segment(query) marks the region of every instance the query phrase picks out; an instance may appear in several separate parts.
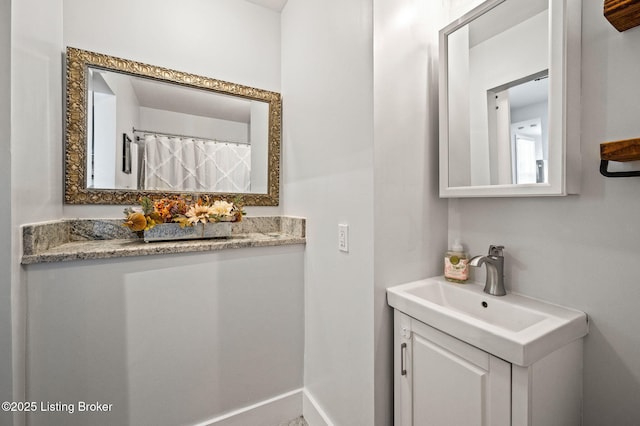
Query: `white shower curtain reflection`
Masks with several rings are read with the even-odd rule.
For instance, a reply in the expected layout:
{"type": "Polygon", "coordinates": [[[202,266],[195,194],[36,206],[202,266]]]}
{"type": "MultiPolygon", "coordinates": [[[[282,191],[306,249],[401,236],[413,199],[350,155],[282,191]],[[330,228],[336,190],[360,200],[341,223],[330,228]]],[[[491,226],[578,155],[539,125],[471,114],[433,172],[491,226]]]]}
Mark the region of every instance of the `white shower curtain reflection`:
{"type": "Polygon", "coordinates": [[[219,143],[215,145],[215,151],[216,179],[215,186],[219,192],[250,192],[250,172],[251,150],[250,145],[238,145],[219,143]]]}
{"type": "Polygon", "coordinates": [[[147,134],[144,139],[144,171],[143,188],[149,190],[190,191],[209,192],[246,192],[250,191],[251,149],[250,145],[232,144],[207,140],[174,137],[147,134]]]}

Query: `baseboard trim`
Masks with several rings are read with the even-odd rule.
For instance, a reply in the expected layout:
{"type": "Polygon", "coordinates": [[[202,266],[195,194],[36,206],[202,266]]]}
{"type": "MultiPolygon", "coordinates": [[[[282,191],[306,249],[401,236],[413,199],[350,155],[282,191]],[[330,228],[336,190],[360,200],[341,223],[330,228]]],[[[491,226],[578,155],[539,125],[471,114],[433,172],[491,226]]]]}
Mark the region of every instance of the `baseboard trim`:
{"type": "Polygon", "coordinates": [[[192,426],[244,426],[248,425],[263,426],[276,426],[300,416],[303,403],[303,389],[297,389],[260,402],[210,419],[192,426]]]}
{"type": "Polygon", "coordinates": [[[303,415],[309,426],[334,426],[334,424],[329,417],[320,406],[310,392],[306,388],[302,390],[302,407],[303,415]]]}

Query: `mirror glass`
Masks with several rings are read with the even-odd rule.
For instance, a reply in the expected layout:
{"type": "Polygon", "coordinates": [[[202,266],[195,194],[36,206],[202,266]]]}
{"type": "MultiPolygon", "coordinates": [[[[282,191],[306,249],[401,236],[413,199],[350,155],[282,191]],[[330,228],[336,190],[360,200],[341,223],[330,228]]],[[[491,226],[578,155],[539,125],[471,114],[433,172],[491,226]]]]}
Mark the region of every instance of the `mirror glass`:
{"type": "Polygon", "coordinates": [[[158,198],[184,194],[205,194],[220,198],[238,198],[246,205],[278,205],[280,127],[280,95],[275,93],[90,52],[69,48],[67,52],[67,123],[66,202],[73,203],[129,204],[143,195],[158,198]]]}
{"type": "Polygon", "coordinates": [[[88,67],[89,78],[87,126],[87,188],[108,189],[163,190],[168,191],[266,193],[267,183],[268,103],[194,89],[115,72],[88,67]]]}
{"type": "Polygon", "coordinates": [[[449,186],[456,187],[487,185],[544,183],[547,146],[548,87],[547,82],[549,62],[548,39],[548,9],[546,0],[532,0],[527,2],[505,1],[448,34],[448,82],[449,186]]]}

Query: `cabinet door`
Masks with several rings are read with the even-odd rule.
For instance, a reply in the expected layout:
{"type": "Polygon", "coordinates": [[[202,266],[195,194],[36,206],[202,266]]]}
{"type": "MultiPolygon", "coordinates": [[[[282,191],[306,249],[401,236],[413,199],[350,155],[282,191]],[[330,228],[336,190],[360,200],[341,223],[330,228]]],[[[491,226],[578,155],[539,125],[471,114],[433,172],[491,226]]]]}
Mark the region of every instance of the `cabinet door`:
{"type": "Polygon", "coordinates": [[[511,379],[511,365],[476,348],[415,320],[410,319],[410,335],[405,332],[404,336],[408,341],[405,352],[400,354],[404,359],[406,375],[400,377],[400,386],[404,385],[397,408],[405,412],[399,417],[402,425],[427,426],[495,426],[510,425],[511,379]]]}

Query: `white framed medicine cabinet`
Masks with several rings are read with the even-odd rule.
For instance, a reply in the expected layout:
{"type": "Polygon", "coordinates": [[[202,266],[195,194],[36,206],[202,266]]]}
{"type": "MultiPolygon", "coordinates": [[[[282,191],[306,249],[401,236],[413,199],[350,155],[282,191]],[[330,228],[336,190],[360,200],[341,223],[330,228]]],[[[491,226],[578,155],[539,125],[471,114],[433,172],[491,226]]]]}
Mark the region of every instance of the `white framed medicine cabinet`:
{"type": "Polygon", "coordinates": [[[440,196],[444,198],[485,197],[558,196],[578,193],[580,180],[580,88],[581,0],[487,0],[440,31],[439,113],[440,117],[439,166],[440,196]]]}

